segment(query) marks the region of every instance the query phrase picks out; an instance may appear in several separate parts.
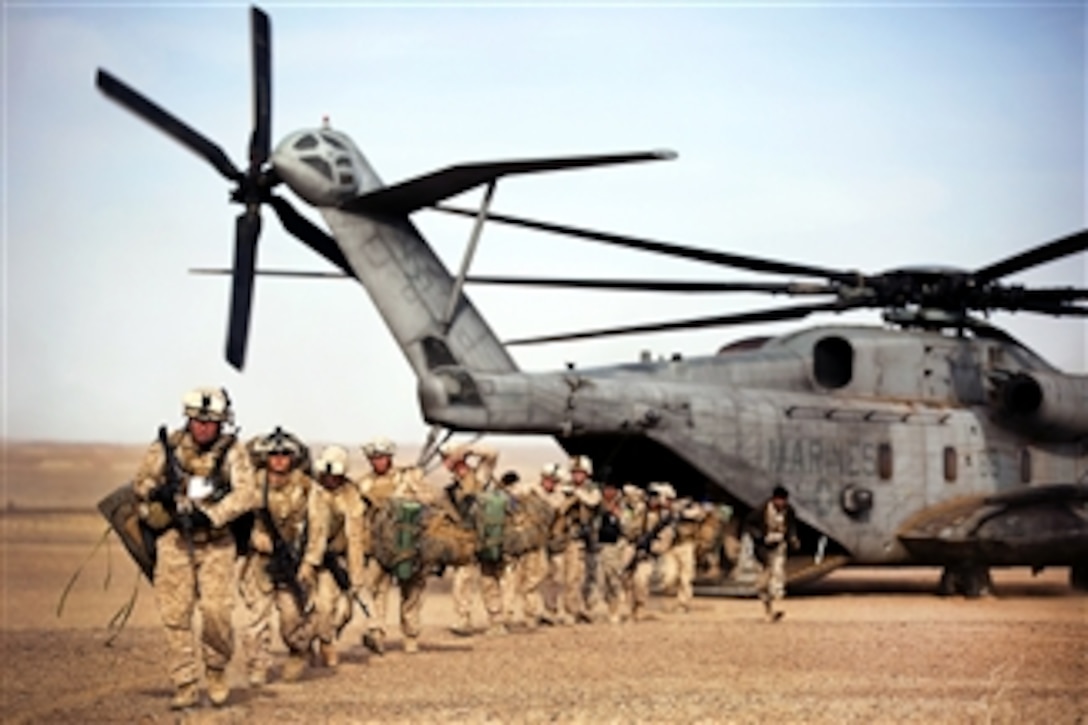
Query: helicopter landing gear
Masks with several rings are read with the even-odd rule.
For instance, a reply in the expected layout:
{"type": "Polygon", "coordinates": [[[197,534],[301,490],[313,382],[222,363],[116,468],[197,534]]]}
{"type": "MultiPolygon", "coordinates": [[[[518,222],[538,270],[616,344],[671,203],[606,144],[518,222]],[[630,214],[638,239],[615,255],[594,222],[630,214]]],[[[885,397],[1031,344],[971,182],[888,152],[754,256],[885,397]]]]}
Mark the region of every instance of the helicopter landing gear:
{"type": "Polygon", "coordinates": [[[1070,567],[1069,583],[1072,589],[1079,592],[1088,592],[1088,564],[1076,564],[1070,567]]]}
{"type": "Polygon", "coordinates": [[[958,594],[970,599],[978,598],[992,594],[993,586],[989,570],[986,566],[970,563],[963,563],[948,566],[943,570],[938,588],[939,592],[942,596],[949,596],[958,594]]]}

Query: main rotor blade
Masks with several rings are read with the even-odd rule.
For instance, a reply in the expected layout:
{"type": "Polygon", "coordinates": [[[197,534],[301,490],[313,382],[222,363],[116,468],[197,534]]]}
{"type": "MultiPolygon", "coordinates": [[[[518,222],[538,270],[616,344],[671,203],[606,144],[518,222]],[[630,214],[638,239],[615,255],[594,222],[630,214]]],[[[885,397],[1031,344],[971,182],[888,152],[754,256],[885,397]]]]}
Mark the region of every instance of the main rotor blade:
{"type": "Polygon", "coordinates": [[[236,243],[232,275],[232,285],[226,349],[227,361],[240,371],[244,366],[253,293],[254,275],[256,264],[256,246],[261,227],[261,221],[258,207],[252,206],[236,218],[236,243]]]}
{"type": "Polygon", "coordinates": [[[232,163],[220,147],[210,140],[106,71],[98,68],[96,79],[96,84],[100,91],[129,110],[161,130],[206,160],[228,180],[237,181],[242,178],[242,174],[232,163]]]}
{"type": "MultiPolygon", "coordinates": [[[[263,276],[287,278],[318,279],[350,279],[351,277],[341,272],[297,270],[259,269],[254,271],[256,276],[263,276]]],[[[189,268],[189,274],[212,276],[224,276],[231,275],[232,270],[225,268],[189,268]]]]}
{"type": "Polygon", "coordinates": [[[977,283],[986,283],[1017,272],[1088,249],[1088,229],[1086,229],[1025,251],[977,270],[973,276],[977,283]]]}
{"type": "Polygon", "coordinates": [[[1088,308],[1075,305],[1061,304],[1050,304],[1040,303],[1034,304],[1028,303],[1019,307],[1017,311],[1029,312],[1039,314],[1046,314],[1054,316],[1088,316],[1088,308]]]}
{"type": "MultiPolygon", "coordinates": [[[[860,277],[858,273],[765,259],[639,238],[495,213],[488,213],[486,220],[524,228],[570,236],[583,239],[729,267],[759,272],[824,278],[842,282],[857,283],[860,277]]],[[[442,212],[474,218],[478,217],[478,211],[439,203],[431,208],[442,212]]]]}
{"type": "Polygon", "coordinates": [[[282,224],[287,231],[341,270],[348,276],[355,278],[355,274],[335,239],[297,212],[291,204],[283,197],[271,195],[269,201],[276,212],[282,224]]]}
{"type": "Polygon", "coordinates": [[[270,118],[271,90],[271,71],[270,22],[268,16],[257,7],[251,7],[251,33],[253,76],[253,128],[250,143],[249,153],[250,169],[258,169],[267,160],[270,150],[271,123],[270,118]]]}
{"type": "Polygon", "coordinates": [[[659,280],[545,278],[478,276],[468,276],[465,281],[480,284],[569,288],[627,291],[648,291],[702,293],[729,292],[766,292],[774,294],[801,295],[835,294],[838,288],[830,285],[784,283],[684,281],[659,280]]]}
{"type": "Polygon", "coordinates": [[[865,305],[861,303],[849,303],[834,302],[772,309],[728,315],[697,318],[660,323],[652,323],[633,326],[619,327],[510,340],[504,342],[508,345],[525,345],[625,335],[631,334],[673,331],[745,324],[799,319],[818,312],[840,312],[865,305]]]}

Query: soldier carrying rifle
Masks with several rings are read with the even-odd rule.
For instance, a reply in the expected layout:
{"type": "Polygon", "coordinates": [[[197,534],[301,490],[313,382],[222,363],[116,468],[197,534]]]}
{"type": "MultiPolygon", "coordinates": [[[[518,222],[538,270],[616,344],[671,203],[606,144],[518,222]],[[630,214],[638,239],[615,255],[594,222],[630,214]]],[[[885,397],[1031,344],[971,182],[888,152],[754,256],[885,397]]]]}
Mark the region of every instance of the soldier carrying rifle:
{"type": "Polygon", "coordinates": [[[274,431],[249,442],[250,454],[256,468],[257,506],[249,553],[242,569],[240,589],[249,614],[244,639],[251,685],[259,686],[267,680],[272,611],[278,612],[280,634],[289,651],[289,657],[283,669],[283,680],[298,680],[307,667],[314,634],[312,597],[326,548],[330,506],[327,493],[310,475],[309,451],[297,437],[277,427],[274,431]]]}
{"type": "Polygon", "coordinates": [[[170,675],[176,690],[170,707],[181,710],[199,703],[198,683],[203,666],[209,698],[216,707],[226,702],[230,692],[225,670],[233,652],[232,610],[234,602],[236,545],[229,524],[255,506],[254,476],[247,454],[232,432],[233,413],[227,392],[220,388],[197,388],[186,393],[183,399],[185,426],[168,434],[164,426],[149,448],[132,482],[141,525],[154,542],[151,576],[167,639],[170,675]],[[195,609],[201,610],[201,657],[194,649],[195,609]]]}

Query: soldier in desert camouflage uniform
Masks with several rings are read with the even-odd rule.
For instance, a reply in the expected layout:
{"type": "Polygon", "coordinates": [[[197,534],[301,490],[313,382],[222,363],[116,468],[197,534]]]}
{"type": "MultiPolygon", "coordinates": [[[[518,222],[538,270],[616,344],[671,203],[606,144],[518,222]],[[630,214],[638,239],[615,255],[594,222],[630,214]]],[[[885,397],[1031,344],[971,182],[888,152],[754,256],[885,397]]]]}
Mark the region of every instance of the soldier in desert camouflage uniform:
{"type": "Polygon", "coordinates": [[[159,441],[150,445],[132,481],[140,517],[158,536],[155,547],[154,589],[167,640],[167,661],[175,693],[170,705],[177,710],[198,704],[198,682],[203,664],[209,697],[214,705],[224,705],[231,691],[224,671],[233,653],[232,609],[234,604],[236,544],[227,525],[255,506],[254,478],[248,455],[228,429],[234,418],[227,392],[219,388],[196,388],[182,398],[186,426],[169,434],[166,444],[179,466],[176,491],[170,491],[167,452],[159,441]],[[199,606],[203,626],[197,636],[194,613],[199,606]],[[194,634],[202,644],[199,658],[194,649],[194,634]]]}
{"type": "Polygon", "coordinates": [[[785,592],[787,549],[798,550],[800,546],[796,526],[796,518],[793,507],[788,503],[788,492],[783,486],[776,486],[768,500],[761,506],[752,510],[745,521],[745,527],[754,542],[757,556],[763,566],[756,583],[757,592],[769,621],[778,622],[784,615],[783,610],[774,610],[774,602],[784,598],[785,592]]]}
{"type": "MultiPolygon", "coordinates": [[[[462,518],[470,517],[470,506],[491,482],[498,459],[498,452],[488,446],[477,444],[459,445],[445,442],[437,451],[442,457],[442,464],[455,478],[446,488],[447,495],[462,518]]],[[[457,624],[453,626],[454,635],[467,636],[472,635],[472,606],[478,589],[483,593],[484,584],[482,580],[479,562],[453,568],[453,585],[454,610],[457,614],[457,624]]],[[[498,613],[502,612],[502,587],[498,589],[498,613]]]]}
{"type": "Polygon", "coordinates": [[[566,518],[562,513],[569,499],[562,489],[564,484],[564,472],[562,466],[556,462],[542,466],[538,488],[538,492],[550,506],[555,514],[546,548],[547,556],[547,570],[539,589],[544,598],[544,613],[541,619],[543,623],[564,625],[571,623],[571,619],[562,609],[562,589],[565,578],[564,571],[566,551],[569,541],[569,533],[566,518]]]}
{"type": "Polygon", "coordinates": [[[632,601],[632,617],[636,622],[648,618],[647,611],[651,581],[655,570],[659,565],[659,559],[667,556],[675,542],[676,536],[675,520],[672,510],[672,503],[677,496],[671,484],[656,482],[649,485],[649,503],[641,536],[639,550],[636,554],[638,560],[635,565],[631,583],[632,601]]]}
{"type": "MultiPolygon", "coordinates": [[[[456,445],[446,443],[439,450],[444,465],[455,478],[446,491],[461,514],[470,518],[475,516],[477,500],[485,494],[504,493],[494,478],[494,469],[498,459],[498,451],[480,444],[456,445]]],[[[472,583],[476,580],[488,617],[488,632],[493,635],[507,632],[504,617],[503,583],[508,561],[500,556],[497,561],[480,561],[476,564],[458,567],[454,570],[452,594],[458,619],[453,631],[461,635],[472,635],[471,612],[473,601],[472,583]]]]}
{"type": "MultiPolygon", "coordinates": [[[[406,579],[397,578],[371,556],[366,563],[366,578],[373,597],[372,615],[362,642],[366,647],[379,655],[385,652],[387,602],[390,589],[395,579],[400,590],[400,623],[404,638],[404,651],[410,654],[418,652],[423,598],[426,582],[426,572],[417,569],[406,579]]],[[[370,464],[372,470],[363,476],[357,484],[367,508],[368,531],[371,518],[379,507],[389,505],[395,499],[428,503],[431,497],[423,481],[423,471],[415,466],[394,466],[395,444],[387,438],[377,438],[363,445],[362,449],[370,464]]]]}
{"type": "Polygon", "coordinates": [[[364,585],[365,579],[364,563],[366,551],[363,502],[357,487],[348,477],[348,452],[340,446],[329,446],[323,450],[313,467],[317,480],[328,493],[329,502],[328,543],[322,566],[318,573],[314,602],[315,631],[320,661],[327,667],[335,667],[338,663],[336,643],[341,631],[351,619],[356,597],[371,611],[374,606],[364,585]]]}
{"type": "Polygon", "coordinates": [[[277,612],[281,638],[290,652],[282,673],[285,681],[300,679],[308,664],[314,635],[313,596],[327,544],[330,509],[328,494],[309,474],[309,451],[297,437],[277,427],[274,431],[251,442],[251,454],[257,468],[257,485],[259,502],[250,543],[250,550],[240,580],[240,590],[247,608],[247,623],[243,634],[251,685],[261,685],[266,679],[272,613],[277,612]]]}
{"type": "Polygon", "coordinates": [[[590,623],[592,619],[588,611],[585,593],[589,588],[587,566],[588,546],[594,542],[593,525],[597,509],[601,501],[601,491],[592,478],[592,460],[587,456],[574,456],[570,463],[570,482],[562,487],[565,499],[560,512],[565,521],[569,538],[564,557],[563,601],[566,612],[577,622],[590,623]]]}
{"type": "MultiPolygon", "coordinates": [[[[504,581],[508,591],[506,608],[508,622],[512,623],[516,621],[518,603],[520,603],[523,625],[532,629],[545,622],[543,618],[543,598],[541,592],[541,587],[548,572],[548,553],[546,544],[522,554],[514,559],[508,567],[504,581]]],[[[546,494],[539,484],[523,481],[513,472],[509,472],[501,478],[507,489],[515,499],[523,501],[534,496],[547,504],[546,494]]]]}

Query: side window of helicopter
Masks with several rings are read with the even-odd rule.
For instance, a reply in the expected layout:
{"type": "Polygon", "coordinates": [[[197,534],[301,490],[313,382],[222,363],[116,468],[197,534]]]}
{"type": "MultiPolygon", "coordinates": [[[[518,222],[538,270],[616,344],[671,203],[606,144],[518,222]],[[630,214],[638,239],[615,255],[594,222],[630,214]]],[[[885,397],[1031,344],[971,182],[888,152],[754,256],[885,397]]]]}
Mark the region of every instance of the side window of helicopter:
{"type": "Polygon", "coordinates": [[[943,471],[945,483],[954,483],[957,479],[958,475],[957,456],[956,449],[951,446],[946,446],[943,450],[943,471]]]}
{"type": "Polygon", "coordinates": [[[314,136],[307,134],[294,143],[294,148],[297,150],[308,150],[314,148],[319,144],[314,136]]]}
{"type": "Polygon", "coordinates": [[[878,445],[877,450],[877,469],[880,480],[887,481],[892,479],[894,471],[893,451],[891,443],[883,442],[878,445]]]}
{"type": "Polygon", "coordinates": [[[850,383],[853,376],[854,354],[853,346],[844,338],[836,336],[831,336],[820,339],[813,347],[813,374],[818,384],[826,388],[835,389],[844,387],[850,383]]]}
{"type": "Polygon", "coordinates": [[[1025,447],[1021,450],[1020,459],[1020,479],[1022,484],[1030,484],[1032,480],[1032,459],[1030,449],[1025,447]]]}

